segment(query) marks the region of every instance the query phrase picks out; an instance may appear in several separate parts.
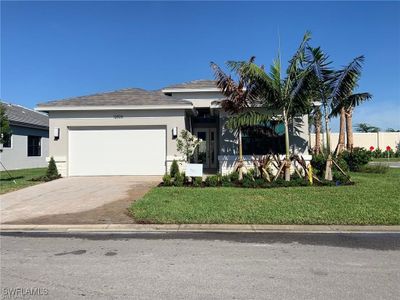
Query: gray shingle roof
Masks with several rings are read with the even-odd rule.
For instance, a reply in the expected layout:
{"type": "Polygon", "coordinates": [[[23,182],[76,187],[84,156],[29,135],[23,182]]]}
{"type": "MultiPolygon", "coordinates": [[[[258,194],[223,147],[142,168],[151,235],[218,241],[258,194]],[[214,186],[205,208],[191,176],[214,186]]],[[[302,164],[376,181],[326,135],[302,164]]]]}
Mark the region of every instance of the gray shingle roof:
{"type": "Polygon", "coordinates": [[[195,80],[178,84],[171,85],[164,88],[165,89],[199,89],[216,88],[216,81],[214,80],[203,79],[199,80],[195,80]]]}
{"type": "Polygon", "coordinates": [[[165,95],[160,91],[149,91],[142,89],[133,88],[129,89],[125,89],[109,92],[77,97],[37,104],[41,108],[59,106],[65,107],[72,106],[120,106],[127,105],[131,106],[140,105],[180,105],[191,104],[191,102],[183,100],[177,100],[165,95]]]}
{"type": "Polygon", "coordinates": [[[32,110],[18,105],[6,103],[4,102],[0,102],[4,106],[6,110],[6,114],[9,120],[11,125],[18,125],[30,127],[49,128],[49,119],[47,115],[32,110]]]}

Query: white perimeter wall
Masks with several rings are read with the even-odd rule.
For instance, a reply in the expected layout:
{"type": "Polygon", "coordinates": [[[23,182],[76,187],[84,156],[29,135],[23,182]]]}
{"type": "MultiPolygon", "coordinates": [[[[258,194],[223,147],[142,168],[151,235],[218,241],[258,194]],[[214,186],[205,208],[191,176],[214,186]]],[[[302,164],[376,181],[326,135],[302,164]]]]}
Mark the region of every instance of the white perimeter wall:
{"type": "MultiPolygon", "coordinates": [[[[387,146],[390,146],[393,150],[397,147],[400,142],[400,132],[385,132],[369,133],[365,133],[355,132],[353,135],[354,143],[354,147],[362,147],[368,149],[372,146],[376,149],[376,148],[380,148],[381,150],[385,150],[387,146]]],[[[331,149],[335,151],[338,141],[339,133],[331,133],[331,149]]],[[[314,132],[311,136],[311,147],[315,147],[315,135],[314,132]]],[[[326,144],[325,139],[326,141],[325,134],[320,138],[326,144]]]]}

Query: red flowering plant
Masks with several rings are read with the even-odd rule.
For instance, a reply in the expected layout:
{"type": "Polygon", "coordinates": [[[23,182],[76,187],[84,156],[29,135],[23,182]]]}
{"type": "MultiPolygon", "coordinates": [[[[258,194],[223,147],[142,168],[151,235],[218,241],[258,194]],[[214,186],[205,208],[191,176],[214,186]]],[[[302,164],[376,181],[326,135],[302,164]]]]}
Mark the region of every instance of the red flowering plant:
{"type": "Polygon", "coordinates": [[[373,152],[375,148],[373,147],[375,146],[370,146],[369,150],[372,152],[373,152]]]}

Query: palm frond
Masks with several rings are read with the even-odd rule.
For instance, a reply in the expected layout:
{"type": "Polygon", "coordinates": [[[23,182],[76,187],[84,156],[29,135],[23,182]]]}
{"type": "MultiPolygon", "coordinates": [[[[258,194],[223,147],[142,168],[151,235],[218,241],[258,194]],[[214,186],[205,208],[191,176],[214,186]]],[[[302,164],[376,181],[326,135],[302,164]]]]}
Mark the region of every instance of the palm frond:
{"type": "Polygon", "coordinates": [[[344,68],[336,72],[335,78],[332,82],[332,91],[331,96],[335,101],[349,97],[354,89],[357,85],[357,82],[361,74],[362,69],[362,65],[364,61],[364,56],[358,56],[344,68]]]}
{"type": "Polygon", "coordinates": [[[369,93],[365,92],[363,93],[359,93],[353,94],[346,98],[340,101],[336,102],[332,104],[332,110],[330,116],[334,116],[335,117],[339,115],[340,113],[341,108],[345,108],[346,110],[350,108],[358,106],[364,102],[372,99],[372,95],[369,93]]]}
{"type": "Polygon", "coordinates": [[[243,127],[248,126],[254,126],[259,125],[269,120],[275,116],[271,113],[267,113],[251,110],[250,110],[228,117],[228,118],[225,124],[226,127],[231,130],[236,130],[243,127]]]}

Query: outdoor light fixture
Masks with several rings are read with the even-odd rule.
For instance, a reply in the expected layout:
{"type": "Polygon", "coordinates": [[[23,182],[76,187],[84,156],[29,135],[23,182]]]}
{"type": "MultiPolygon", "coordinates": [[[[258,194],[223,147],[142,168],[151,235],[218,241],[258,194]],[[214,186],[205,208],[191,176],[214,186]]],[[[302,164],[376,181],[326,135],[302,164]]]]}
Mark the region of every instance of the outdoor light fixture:
{"type": "Polygon", "coordinates": [[[178,133],[178,127],[174,127],[172,130],[172,137],[175,138],[177,137],[178,133]]]}
{"type": "Polygon", "coordinates": [[[54,138],[55,140],[59,139],[60,135],[60,128],[54,128],[54,138]]]}

